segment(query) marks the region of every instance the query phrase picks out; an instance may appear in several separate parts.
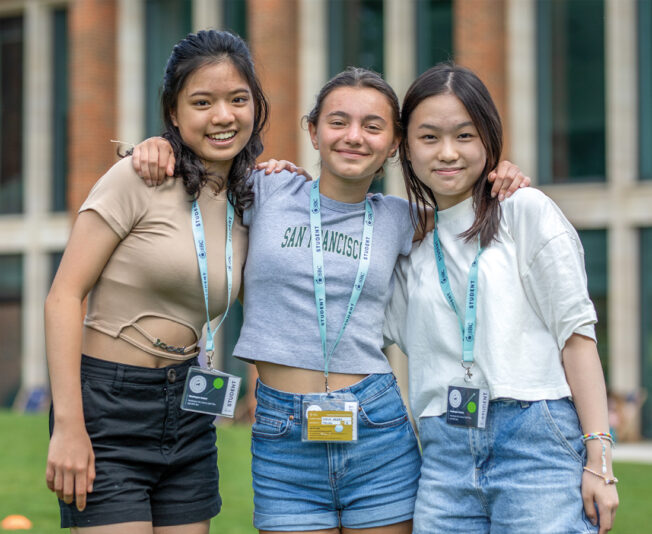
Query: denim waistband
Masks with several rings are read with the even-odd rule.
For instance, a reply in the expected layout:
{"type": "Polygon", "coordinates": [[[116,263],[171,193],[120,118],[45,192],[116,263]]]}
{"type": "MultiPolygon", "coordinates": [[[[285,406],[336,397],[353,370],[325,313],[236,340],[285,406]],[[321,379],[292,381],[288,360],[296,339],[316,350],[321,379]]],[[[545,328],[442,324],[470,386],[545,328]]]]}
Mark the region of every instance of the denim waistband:
{"type": "MultiPolygon", "coordinates": [[[[256,398],[258,403],[293,416],[293,419],[297,422],[301,420],[302,408],[302,402],[305,395],[292,393],[278,390],[266,385],[258,380],[256,386],[256,398]]],[[[392,373],[384,374],[372,374],[352,385],[335,391],[338,393],[350,393],[354,395],[360,404],[370,401],[379,396],[396,383],[396,379],[392,373]]]]}
{"type": "Polygon", "coordinates": [[[147,385],[158,385],[179,383],[183,384],[189,368],[193,365],[198,365],[196,358],[172,365],[160,368],[151,368],[118,363],[95,358],[82,354],[81,367],[81,373],[83,377],[104,380],[118,381],[122,383],[127,383],[147,385]]]}

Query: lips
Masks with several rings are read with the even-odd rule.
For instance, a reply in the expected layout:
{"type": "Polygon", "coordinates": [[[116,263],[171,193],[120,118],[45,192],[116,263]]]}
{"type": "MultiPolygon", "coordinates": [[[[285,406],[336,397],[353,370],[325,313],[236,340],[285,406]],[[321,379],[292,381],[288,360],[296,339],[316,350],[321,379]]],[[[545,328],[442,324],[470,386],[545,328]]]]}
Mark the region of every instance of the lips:
{"type": "Polygon", "coordinates": [[[226,141],[231,139],[236,135],[236,131],[230,131],[226,132],[222,132],[213,134],[208,134],[207,137],[208,137],[212,140],[217,141],[226,141]]]}
{"type": "Polygon", "coordinates": [[[452,168],[441,168],[435,169],[436,173],[441,175],[448,176],[456,174],[463,170],[463,168],[459,167],[456,167],[452,168]]]}

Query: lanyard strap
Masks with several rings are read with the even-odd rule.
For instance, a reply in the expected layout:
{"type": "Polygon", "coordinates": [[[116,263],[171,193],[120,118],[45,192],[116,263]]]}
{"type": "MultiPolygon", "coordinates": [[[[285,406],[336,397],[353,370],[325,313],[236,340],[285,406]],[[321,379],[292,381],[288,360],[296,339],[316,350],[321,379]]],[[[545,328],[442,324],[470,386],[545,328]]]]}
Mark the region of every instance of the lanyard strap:
{"type": "Polygon", "coordinates": [[[206,311],[207,325],[206,351],[209,367],[212,368],[212,358],[214,350],[214,337],[228,314],[230,302],[232,286],[232,260],[233,256],[232,241],[232,229],[234,218],[234,208],[227,197],[226,216],[226,233],[225,256],[227,283],[227,307],[221,319],[214,332],[211,330],[208,299],[208,282],[207,259],[206,245],[203,222],[200,209],[197,200],[193,201],[192,208],[192,228],[203,291],[206,311]]]}
{"type": "Polygon", "coordinates": [[[374,221],[374,213],[368,198],[365,199],[365,215],[364,219],[362,241],[359,264],[346,314],[337,338],[330,351],[327,351],[326,306],[326,297],[321,218],[319,186],[319,178],[311,184],[310,201],[310,214],[311,242],[313,266],[314,288],[318,322],[320,333],[327,392],[328,365],[331,357],[340,341],[362,291],[369,269],[374,221]]]}
{"type": "Polygon", "coordinates": [[[484,249],[479,245],[477,254],[469,270],[467,291],[466,296],[466,307],[463,321],[459,311],[451,287],[445,263],[444,255],[438,235],[437,224],[437,214],[435,214],[436,220],[433,236],[434,249],[440,285],[443,293],[449,305],[457,317],[459,324],[462,338],[463,354],[463,362],[472,364],[474,360],[473,354],[475,338],[476,324],[477,294],[478,278],[478,266],[479,258],[484,249]]]}

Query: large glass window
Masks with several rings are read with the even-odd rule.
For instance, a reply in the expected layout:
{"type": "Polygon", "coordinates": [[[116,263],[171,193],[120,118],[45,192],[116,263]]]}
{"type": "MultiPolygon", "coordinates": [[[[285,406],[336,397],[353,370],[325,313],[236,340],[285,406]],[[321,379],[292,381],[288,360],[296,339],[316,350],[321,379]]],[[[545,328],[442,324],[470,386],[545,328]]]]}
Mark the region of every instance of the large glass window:
{"type": "Polygon", "coordinates": [[[538,127],[538,177],[541,183],[592,182],[605,181],[605,86],[604,33],[604,0],[550,0],[537,2],[537,47],[538,127]]]}
{"type": "Polygon", "coordinates": [[[191,0],[147,0],[145,17],[146,23],[145,33],[146,37],[146,73],[145,80],[146,88],[145,92],[146,98],[145,130],[146,136],[160,135],[162,128],[162,122],[160,114],[160,91],[166,63],[174,45],[191,31],[192,23],[192,4],[191,0]]]}
{"type": "Polygon", "coordinates": [[[417,0],[416,9],[417,49],[417,73],[420,74],[432,66],[439,62],[453,59],[453,45],[452,0],[417,0]]]}
{"type": "Polygon", "coordinates": [[[652,59],[652,2],[648,0],[639,0],[638,29],[639,55],[639,107],[640,111],[639,128],[639,146],[640,178],[646,180],[652,180],[652,59]]]}
{"type": "Polygon", "coordinates": [[[23,119],[22,113],[23,101],[23,17],[12,17],[0,19],[0,214],[22,213],[23,209],[23,181],[22,177],[23,119]]]}
{"type": "Polygon", "coordinates": [[[224,28],[234,32],[244,39],[247,37],[247,23],[246,0],[223,0],[223,11],[224,28]]]}
{"type": "Polygon", "coordinates": [[[0,255],[0,340],[3,340],[0,344],[0,407],[11,406],[20,386],[21,369],[22,297],[22,255],[0,255]]]}
{"type": "Polygon", "coordinates": [[[68,111],[69,107],[68,74],[68,18],[66,9],[58,9],[53,12],[53,42],[51,60],[53,68],[53,117],[52,126],[53,130],[52,143],[53,180],[52,189],[51,207],[53,211],[67,211],[68,133],[68,111]]]}
{"type": "Polygon", "coordinates": [[[643,406],[642,415],[642,425],[643,435],[647,438],[652,438],[652,279],[649,275],[652,271],[652,228],[646,228],[641,231],[640,246],[641,254],[641,343],[642,353],[641,357],[642,387],[648,391],[648,398],[643,406]]]}
{"type": "Polygon", "coordinates": [[[605,230],[582,230],[578,232],[585,251],[585,262],[588,281],[588,290],[597,312],[598,320],[596,327],[596,335],[598,343],[598,349],[607,382],[609,377],[609,371],[608,316],[608,276],[607,267],[608,263],[607,244],[607,234],[605,230]]]}
{"type": "Polygon", "coordinates": [[[329,27],[329,72],[331,77],[349,66],[363,67],[382,73],[384,64],[383,43],[383,0],[330,0],[328,3],[329,27]]]}

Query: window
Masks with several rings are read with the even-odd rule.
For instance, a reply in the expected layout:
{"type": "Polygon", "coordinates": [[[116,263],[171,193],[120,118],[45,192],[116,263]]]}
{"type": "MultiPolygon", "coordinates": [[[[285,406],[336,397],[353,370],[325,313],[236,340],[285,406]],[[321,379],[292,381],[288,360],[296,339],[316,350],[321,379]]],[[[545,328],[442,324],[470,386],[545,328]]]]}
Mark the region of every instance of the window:
{"type": "Polygon", "coordinates": [[[224,24],[224,28],[234,32],[244,39],[246,39],[247,31],[246,0],[223,0],[223,6],[224,12],[223,16],[224,24]]]}
{"type": "Polygon", "coordinates": [[[605,92],[604,27],[604,0],[552,0],[537,2],[537,40],[538,138],[538,176],[541,183],[593,182],[605,181],[605,92]]]}
{"type": "Polygon", "coordinates": [[[608,262],[607,245],[607,234],[605,230],[582,230],[578,232],[585,251],[585,262],[588,281],[589,295],[595,306],[599,322],[595,326],[599,352],[605,377],[608,383],[609,373],[608,316],[608,275],[607,266],[608,262]]]}
{"type": "Polygon", "coordinates": [[[53,176],[51,207],[53,211],[67,211],[68,135],[68,113],[69,105],[68,94],[68,24],[67,11],[63,9],[53,11],[53,41],[51,61],[53,68],[53,91],[52,150],[53,176]]]}
{"type": "Polygon", "coordinates": [[[0,255],[0,340],[3,340],[0,344],[0,406],[11,406],[20,386],[21,370],[22,297],[22,255],[0,255]]]}
{"type": "Polygon", "coordinates": [[[652,180],[652,133],[652,3],[648,0],[639,0],[638,32],[639,54],[639,108],[640,112],[639,125],[639,149],[640,177],[644,180],[652,180]]]}
{"type": "Polygon", "coordinates": [[[349,66],[366,67],[382,74],[384,61],[383,46],[383,0],[332,0],[328,3],[329,27],[329,75],[333,76],[349,66]]]}
{"type": "Polygon", "coordinates": [[[23,213],[23,179],[22,175],[23,127],[22,109],[23,105],[23,17],[17,17],[0,19],[0,214],[8,214],[23,213]]]}
{"type": "Polygon", "coordinates": [[[646,228],[641,231],[640,245],[641,255],[641,344],[642,351],[641,360],[642,387],[648,391],[648,397],[642,409],[642,425],[643,433],[646,438],[652,438],[652,393],[652,280],[649,275],[652,271],[652,228],[646,228]]]}
{"type": "Polygon", "coordinates": [[[417,73],[420,74],[438,62],[452,60],[453,56],[452,9],[452,0],[417,0],[416,9],[417,51],[417,73]]]}
{"type": "Polygon", "coordinates": [[[162,128],[162,123],[160,111],[160,92],[166,63],[174,45],[191,31],[191,0],[147,0],[145,14],[146,26],[145,31],[146,51],[145,101],[146,105],[145,122],[146,120],[145,130],[146,136],[160,135],[162,128]]]}

